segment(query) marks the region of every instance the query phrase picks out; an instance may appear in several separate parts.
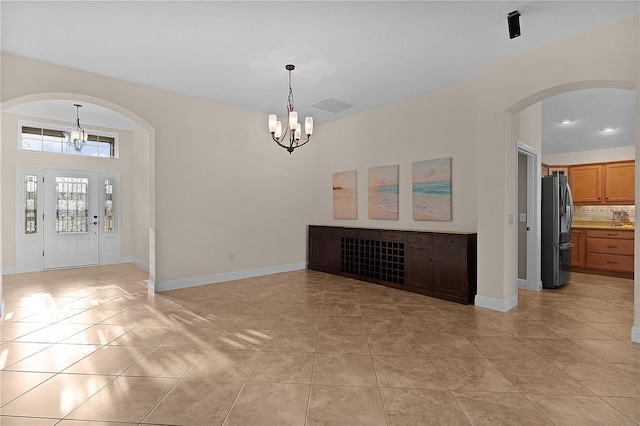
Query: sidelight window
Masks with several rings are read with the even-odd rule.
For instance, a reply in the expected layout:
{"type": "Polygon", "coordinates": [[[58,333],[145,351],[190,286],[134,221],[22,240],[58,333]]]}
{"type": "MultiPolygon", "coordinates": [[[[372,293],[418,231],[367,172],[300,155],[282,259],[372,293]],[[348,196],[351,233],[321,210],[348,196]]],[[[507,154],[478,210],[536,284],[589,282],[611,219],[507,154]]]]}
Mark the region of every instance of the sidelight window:
{"type": "Polygon", "coordinates": [[[25,234],[29,235],[37,233],[37,192],[38,180],[36,175],[28,174],[24,176],[24,192],[25,214],[25,234]]]}
{"type": "Polygon", "coordinates": [[[115,189],[115,179],[105,179],[104,182],[105,193],[104,208],[104,232],[115,232],[115,217],[114,213],[115,189]]]}

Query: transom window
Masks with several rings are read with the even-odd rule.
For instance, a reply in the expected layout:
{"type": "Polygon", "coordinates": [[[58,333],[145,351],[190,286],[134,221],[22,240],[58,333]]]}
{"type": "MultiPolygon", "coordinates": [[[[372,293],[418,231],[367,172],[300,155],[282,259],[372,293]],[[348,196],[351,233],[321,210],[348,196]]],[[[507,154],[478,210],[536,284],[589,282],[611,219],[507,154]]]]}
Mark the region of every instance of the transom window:
{"type": "Polygon", "coordinates": [[[48,152],[72,155],[115,158],[116,148],[115,150],[116,141],[115,137],[92,134],[88,134],[88,140],[82,150],[78,152],[68,144],[69,136],[67,132],[59,130],[48,129],[37,127],[21,126],[21,149],[31,151],[48,152]]]}

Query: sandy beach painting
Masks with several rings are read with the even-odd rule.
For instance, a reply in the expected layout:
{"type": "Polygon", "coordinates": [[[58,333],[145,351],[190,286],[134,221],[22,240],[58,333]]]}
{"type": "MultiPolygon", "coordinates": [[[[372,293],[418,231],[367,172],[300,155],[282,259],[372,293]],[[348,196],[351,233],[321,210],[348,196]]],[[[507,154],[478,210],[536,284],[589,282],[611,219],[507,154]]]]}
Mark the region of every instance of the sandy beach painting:
{"type": "Polygon", "coordinates": [[[352,171],[333,173],[333,219],[357,219],[357,171],[352,171]]]}
{"type": "Polygon", "coordinates": [[[412,179],[413,209],[413,220],[422,220],[447,221],[452,220],[451,183],[451,157],[438,159],[422,161],[413,163],[412,179]]]}
{"type": "Polygon", "coordinates": [[[397,220],[399,217],[398,211],[399,199],[399,165],[392,165],[390,166],[372,167],[368,169],[368,215],[369,219],[386,219],[397,220]]]}

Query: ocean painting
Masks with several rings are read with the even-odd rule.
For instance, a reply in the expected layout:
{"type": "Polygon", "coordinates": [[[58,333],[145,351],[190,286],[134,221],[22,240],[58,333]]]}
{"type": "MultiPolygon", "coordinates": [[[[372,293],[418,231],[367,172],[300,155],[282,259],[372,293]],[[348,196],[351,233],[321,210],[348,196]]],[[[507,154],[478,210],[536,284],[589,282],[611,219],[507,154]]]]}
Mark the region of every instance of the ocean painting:
{"type": "Polygon", "coordinates": [[[349,171],[347,172],[341,172],[333,173],[333,215],[334,219],[357,219],[357,171],[349,171]]]}
{"type": "Polygon", "coordinates": [[[368,215],[369,219],[384,219],[397,220],[399,217],[398,209],[399,201],[399,165],[393,165],[391,166],[371,167],[368,171],[369,175],[368,196],[368,215]]]}
{"type": "Polygon", "coordinates": [[[422,161],[413,163],[412,183],[413,205],[413,220],[421,220],[448,221],[452,220],[451,183],[451,158],[443,158],[439,159],[422,161]]]}

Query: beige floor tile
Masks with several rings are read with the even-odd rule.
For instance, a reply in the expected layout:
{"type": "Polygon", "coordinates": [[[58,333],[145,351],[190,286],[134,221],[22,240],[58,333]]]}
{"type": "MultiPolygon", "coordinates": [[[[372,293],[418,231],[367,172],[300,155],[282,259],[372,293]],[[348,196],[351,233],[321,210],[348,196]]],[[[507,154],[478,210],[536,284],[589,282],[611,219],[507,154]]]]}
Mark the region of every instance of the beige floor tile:
{"type": "Polygon", "coordinates": [[[229,329],[244,329],[267,330],[271,330],[280,316],[277,314],[264,314],[260,313],[256,314],[252,313],[244,313],[237,316],[237,317],[229,327],[229,329]]]}
{"type": "Polygon", "coordinates": [[[262,352],[258,357],[253,367],[247,381],[254,382],[287,383],[311,384],[314,361],[314,353],[268,352],[262,352]]]}
{"type": "Polygon", "coordinates": [[[549,361],[539,358],[524,360],[510,360],[506,359],[498,360],[492,360],[493,365],[512,383],[523,393],[558,394],[594,395],[593,393],[583,386],[577,381],[562,371],[549,361]]]}
{"type": "Polygon", "coordinates": [[[634,423],[618,411],[596,396],[554,395],[526,394],[527,398],[535,404],[543,413],[548,418],[558,425],[592,425],[596,426],[605,425],[633,425],[634,423]]]}
{"type": "Polygon", "coordinates": [[[340,385],[361,386],[378,386],[372,359],[370,355],[345,354],[323,354],[317,353],[315,359],[312,383],[315,384],[340,385]]]}
{"type": "Polygon", "coordinates": [[[231,325],[237,316],[238,315],[223,315],[218,313],[214,311],[200,311],[197,316],[196,316],[188,323],[184,326],[193,327],[209,327],[213,326],[218,327],[225,329],[230,325],[231,325]]]}
{"type": "Polygon", "coordinates": [[[420,425],[469,425],[468,421],[450,392],[445,390],[411,389],[400,389],[384,388],[380,390],[389,426],[420,425]]]}
{"type": "Polygon", "coordinates": [[[41,343],[55,343],[60,342],[90,327],[90,324],[75,324],[55,323],[37,330],[31,333],[21,336],[13,341],[41,343]]]}
{"type": "Polygon", "coordinates": [[[218,425],[222,424],[230,410],[243,384],[241,381],[229,382],[198,380],[187,379],[179,382],[142,423],[189,425],[218,425]]]}
{"type": "Polygon", "coordinates": [[[431,358],[431,359],[446,385],[448,389],[453,390],[483,391],[506,392],[517,392],[516,388],[504,375],[499,372],[489,360],[485,359],[440,358],[431,358]]]}
{"type": "Polygon", "coordinates": [[[591,352],[579,346],[575,343],[571,341],[563,339],[524,339],[524,343],[540,355],[550,361],[575,362],[600,362],[603,360],[591,352]]]}
{"type": "Polygon", "coordinates": [[[640,365],[640,347],[634,347],[623,342],[618,341],[598,340],[571,340],[575,343],[607,361],[613,363],[636,364],[640,365]]]}
{"type": "Polygon", "coordinates": [[[298,352],[315,352],[318,332],[314,331],[281,330],[273,330],[269,336],[269,338],[264,346],[263,351],[298,352]]]}
{"type": "Polygon", "coordinates": [[[320,331],[318,334],[318,338],[316,352],[321,353],[339,353],[362,354],[370,354],[368,339],[366,335],[362,334],[350,334],[338,331],[320,331]]]}
{"type": "Polygon", "coordinates": [[[160,378],[132,377],[118,377],[98,392],[69,415],[69,419],[92,421],[134,422],[141,422],[176,383],[176,379],[160,378]]]}
{"type": "Polygon", "coordinates": [[[175,333],[175,329],[163,326],[146,326],[140,325],[109,343],[109,345],[151,347],[157,346],[175,333]]]}
{"type": "Polygon", "coordinates": [[[640,378],[640,365],[638,364],[626,364],[616,363],[615,366],[639,378],[640,378]]]}
{"type": "Polygon", "coordinates": [[[391,303],[392,301],[388,304],[378,303],[367,303],[359,302],[360,310],[363,317],[380,316],[402,316],[401,312],[395,304],[391,303]]]}
{"type": "Polygon", "coordinates": [[[63,371],[64,373],[79,374],[119,375],[134,364],[147,353],[152,349],[134,346],[104,346],[63,371]]]}
{"type": "Polygon", "coordinates": [[[158,347],[147,354],[121,374],[128,376],[164,377],[175,378],[180,378],[195,364],[202,355],[204,351],[200,349],[188,348],[168,348],[158,347]]]}
{"type": "Polygon", "coordinates": [[[37,314],[28,317],[22,320],[22,322],[55,323],[64,320],[82,313],[86,312],[86,309],[80,308],[56,308],[44,310],[37,314]]]}
{"type": "Polygon", "coordinates": [[[292,314],[281,314],[274,326],[274,330],[289,330],[312,331],[318,331],[320,324],[320,317],[308,316],[292,314]]]}
{"type": "Polygon", "coordinates": [[[358,303],[323,303],[321,312],[322,316],[360,316],[362,315],[360,307],[358,303]]]}
{"type": "Polygon", "coordinates": [[[3,414],[0,418],[0,423],[4,426],[51,426],[59,424],[64,426],[64,423],[58,423],[59,419],[32,418],[30,417],[20,417],[4,416],[3,414]]]}
{"type": "Polygon", "coordinates": [[[444,357],[467,358],[485,358],[483,354],[472,344],[467,337],[455,335],[443,334],[421,333],[415,333],[416,338],[424,350],[431,357],[444,357]]]}
{"type": "Polygon", "coordinates": [[[268,340],[272,330],[239,329],[226,330],[213,344],[211,348],[223,350],[238,350],[242,351],[251,350],[260,351],[268,340]]]}
{"type": "Polygon", "coordinates": [[[488,426],[499,425],[552,425],[553,423],[533,404],[523,395],[518,393],[482,392],[465,392],[453,391],[453,396],[460,406],[466,416],[473,425],[484,425],[488,426]]]}
{"type": "Polygon", "coordinates": [[[623,341],[628,342],[630,338],[632,325],[633,321],[629,322],[613,322],[599,323],[585,322],[584,324],[590,327],[608,335],[615,339],[623,341]]]}
{"type": "Polygon", "coordinates": [[[2,415],[27,416],[53,418],[60,418],[64,417],[110,382],[114,378],[109,376],[59,374],[50,379],[2,407],[2,415]]]}
{"type": "Polygon", "coordinates": [[[366,333],[368,329],[365,324],[369,323],[370,319],[367,319],[366,323],[360,316],[351,316],[347,317],[341,316],[334,317],[330,316],[323,316],[320,320],[319,331],[340,332],[346,334],[351,334],[360,335],[366,333]]]}
{"type": "Polygon", "coordinates": [[[111,422],[84,421],[78,420],[63,420],[59,423],[56,423],[56,426],[134,426],[139,425],[136,423],[111,422]]]}
{"type": "Polygon", "coordinates": [[[420,355],[427,355],[419,341],[412,332],[408,331],[400,332],[397,330],[394,332],[384,332],[378,331],[370,332],[368,336],[368,340],[371,353],[375,355],[401,355],[405,356],[420,355]]]}
{"type": "Polygon", "coordinates": [[[106,325],[98,324],[90,327],[62,341],[61,343],[80,344],[88,344],[105,345],[123,335],[135,327],[127,325],[106,325]]]}
{"type": "Polygon", "coordinates": [[[225,426],[258,424],[269,425],[304,425],[309,395],[309,385],[300,384],[268,383],[246,383],[243,387],[225,421],[225,426]]]}
{"type": "Polygon", "coordinates": [[[484,336],[482,337],[474,336],[467,339],[488,359],[494,360],[495,359],[524,360],[539,357],[539,355],[530,348],[524,344],[524,340],[519,339],[511,336],[484,336]]]}
{"type": "Polygon", "coordinates": [[[18,397],[54,376],[52,373],[32,373],[24,372],[0,371],[0,405],[6,405],[18,397]]]}
{"type": "Polygon", "coordinates": [[[619,411],[630,419],[640,425],[640,398],[626,397],[603,397],[602,399],[610,405],[619,411]]]}
{"type": "Polygon", "coordinates": [[[309,405],[306,426],[321,426],[368,425],[373,426],[378,425],[383,426],[387,424],[378,387],[312,385],[309,400],[309,405]]]}
{"type": "Polygon", "coordinates": [[[6,370],[40,372],[49,372],[56,373],[64,370],[95,351],[101,348],[101,346],[95,345],[82,345],[56,344],[49,347],[6,368],[6,370]]]}
{"type": "Polygon", "coordinates": [[[199,327],[185,326],[177,331],[177,332],[159,345],[162,347],[200,348],[205,349],[212,345],[217,338],[224,332],[224,329],[215,326],[207,327],[199,327]]]}
{"type": "Polygon", "coordinates": [[[554,364],[566,373],[597,395],[606,396],[640,397],[640,380],[636,377],[611,364],[605,362],[593,363],[554,362],[554,364]]]}
{"type": "Polygon", "coordinates": [[[64,323],[95,324],[101,322],[116,315],[123,311],[120,309],[101,309],[99,307],[87,310],[83,310],[82,312],[66,318],[60,321],[64,323]]]}
{"type": "Polygon", "coordinates": [[[187,374],[184,378],[212,380],[231,381],[245,380],[249,373],[258,355],[259,351],[240,351],[222,350],[210,348],[196,363],[187,374]]]}
{"type": "Polygon", "coordinates": [[[113,324],[122,325],[135,326],[139,325],[149,318],[149,311],[145,309],[139,309],[131,308],[120,312],[102,321],[101,324],[113,324]]]}
{"type": "Polygon", "coordinates": [[[374,365],[379,387],[407,388],[442,389],[447,389],[438,372],[428,357],[380,356],[375,355],[373,358],[374,365]]]}
{"type": "Polygon", "coordinates": [[[41,329],[50,325],[49,323],[38,323],[16,322],[3,322],[0,327],[0,339],[3,341],[11,341],[15,339],[29,334],[37,330],[41,329]]]}
{"type": "Polygon", "coordinates": [[[51,344],[32,343],[8,342],[0,345],[0,369],[3,369],[42,350],[46,349],[51,344]]]}
{"type": "Polygon", "coordinates": [[[323,303],[317,302],[302,302],[294,301],[290,299],[285,307],[282,312],[282,314],[292,314],[312,316],[320,316],[322,313],[323,303]]]}

